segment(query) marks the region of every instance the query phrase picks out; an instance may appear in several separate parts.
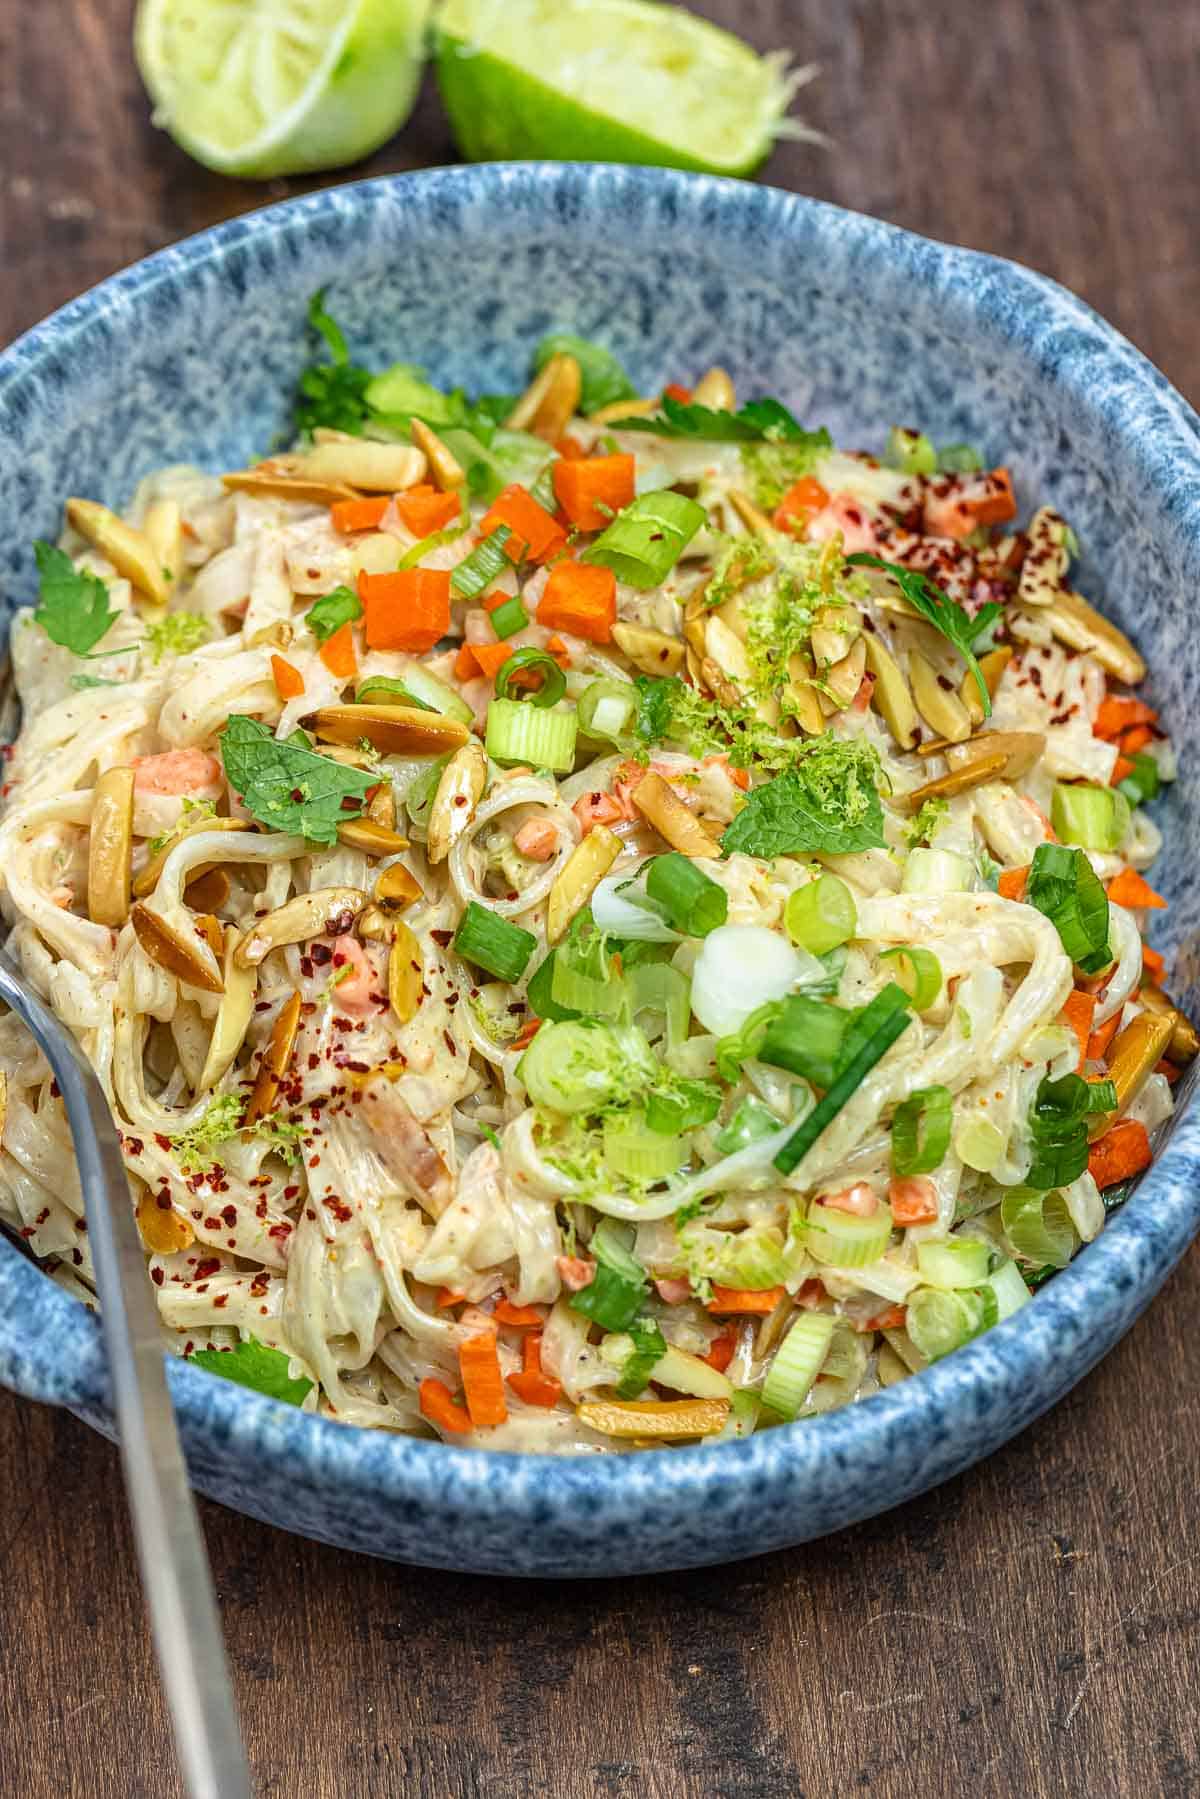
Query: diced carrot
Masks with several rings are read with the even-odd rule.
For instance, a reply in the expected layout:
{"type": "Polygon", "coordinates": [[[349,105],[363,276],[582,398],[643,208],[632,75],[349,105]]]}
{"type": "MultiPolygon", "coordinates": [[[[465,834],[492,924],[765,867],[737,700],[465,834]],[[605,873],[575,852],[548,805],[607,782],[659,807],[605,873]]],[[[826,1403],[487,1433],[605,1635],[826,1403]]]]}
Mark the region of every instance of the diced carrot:
{"type": "Polygon", "coordinates": [[[982,478],[981,492],[968,495],[962,502],[974,518],[977,525],[990,525],[1007,522],[1016,516],[1016,505],[1009,469],[998,467],[982,478]]]}
{"type": "Polygon", "coordinates": [[[419,1407],[422,1414],[442,1430],[454,1433],[466,1433],[472,1429],[472,1421],[467,1412],[455,1402],[449,1388],[440,1379],[426,1378],[419,1385],[419,1407]]]}
{"type": "Polygon", "coordinates": [[[272,673],[279,697],[285,701],[302,696],[305,691],[305,683],[300,671],[284,658],[273,654],[271,658],[272,673]]]}
{"type": "Polygon", "coordinates": [[[476,678],[481,671],[473,645],[464,642],[459,649],[454,665],[454,675],[459,680],[464,681],[476,678]]]}
{"type": "Polygon", "coordinates": [[[508,1377],[508,1383],[526,1403],[544,1407],[553,1407],[562,1396],[561,1382],[543,1372],[540,1357],[542,1334],[540,1330],[531,1332],[524,1340],[522,1372],[508,1377]]]}
{"type": "Polygon", "coordinates": [[[493,1332],[484,1332],[468,1339],[459,1346],[459,1370],[471,1424],[477,1428],[489,1428],[504,1422],[507,1412],[504,1395],[504,1386],[493,1332]]]}
{"type": "Polygon", "coordinates": [[[998,890],[1000,895],[1007,899],[1019,901],[1024,898],[1029,872],[1029,866],[1002,871],[998,880],[998,890]]]}
{"type": "Polygon", "coordinates": [[[1150,946],[1144,943],[1142,953],[1143,969],[1150,978],[1156,985],[1160,983],[1165,967],[1165,959],[1161,953],[1155,950],[1150,946]]]}
{"type": "Polygon", "coordinates": [[[390,498],[386,496],[352,499],[335,503],[330,508],[331,522],[336,530],[346,533],[377,529],[388,509],[390,498]]]}
{"type": "Polygon", "coordinates": [[[855,1327],[863,1331],[879,1331],[904,1328],[906,1320],[906,1308],[899,1304],[894,1303],[868,1319],[860,1326],[855,1327]]]}
{"type": "Polygon", "coordinates": [[[1183,1072],[1181,1068],[1164,1059],[1155,1065],[1153,1072],[1163,1075],[1172,1087],[1180,1079],[1183,1072]]]}
{"type": "Polygon", "coordinates": [[[571,808],[579,820],[585,834],[597,825],[610,825],[626,819],[625,809],[613,795],[602,791],[594,791],[584,794],[571,808]]]}
{"type": "Polygon", "coordinates": [[[1103,1189],[1137,1175],[1150,1165],[1152,1156],[1146,1127],[1138,1121],[1126,1119],[1118,1122],[1092,1144],[1088,1155],[1088,1167],[1099,1188],[1103,1189]]]}
{"type": "Polygon", "coordinates": [[[515,833],[513,840],[515,848],[523,855],[535,861],[545,862],[551,859],[558,845],[558,833],[552,820],[544,815],[537,815],[526,820],[515,833]]]}
{"type": "Polygon", "coordinates": [[[554,447],[560,457],[569,460],[581,458],[587,454],[582,444],[572,435],[568,434],[558,440],[554,447]]]}
{"type": "Polygon", "coordinates": [[[450,629],[450,571],[415,568],[377,574],[359,573],[357,590],[365,608],[365,633],[368,647],[379,650],[395,649],[421,653],[430,650],[450,629]]]}
{"type": "Polygon", "coordinates": [[[1118,740],[1120,751],[1127,758],[1133,757],[1154,739],[1154,732],[1146,725],[1136,725],[1124,732],[1118,740]]]}
{"type": "Polygon", "coordinates": [[[472,646],[472,651],[480,672],[493,681],[497,673],[514,653],[512,645],[505,641],[476,644],[472,646]]]}
{"type": "Polygon", "coordinates": [[[1105,1060],[1108,1048],[1119,1026],[1121,1013],[1119,1011],[1090,1033],[1087,1048],[1087,1060],[1101,1062],[1105,1060]]]}
{"type": "Polygon", "coordinates": [[[616,578],[613,571],[603,567],[563,561],[552,570],[537,609],[537,621],[549,628],[567,631],[596,643],[609,643],[616,618],[616,578]]]}
{"type": "Polygon", "coordinates": [[[736,1348],[737,1334],[735,1329],[726,1329],[713,1338],[706,1353],[701,1359],[717,1371],[723,1373],[731,1361],[736,1348]]]}
{"type": "Polygon", "coordinates": [[[436,1309],[446,1309],[464,1302],[466,1295],[444,1286],[439,1291],[436,1300],[436,1309]]]}
{"type": "Polygon", "coordinates": [[[572,658],[570,650],[561,637],[556,634],[552,634],[547,638],[546,648],[555,658],[564,672],[570,669],[572,665],[572,658]]]}
{"type": "Polygon", "coordinates": [[[496,1304],[493,1310],[493,1316],[499,1324],[512,1328],[541,1327],[544,1322],[543,1310],[535,1306],[517,1306],[506,1297],[502,1297],[496,1304]]]}
{"type": "Polygon", "coordinates": [[[513,482],[499,494],[480,523],[480,533],[487,535],[503,524],[509,526],[511,534],[504,547],[509,560],[515,563],[527,558],[535,563],[545,560],[565,544],[565,533],[548,511],[537,502],[523,485],[513,482]]]}
{"type": "Polygon", "coordinates": [[[1109,883],[1107,891],[1110,900],[1127,908],[1167,909],[1168,902],[1153,889],[1138,872],[1130,868],[1125,868],[1109,883]]]}
{"type": "Polygon", "coordinates": [[[821,1309],[826,1299],[826,1291],[822,1281],[815,1277],[810,1277],[803,1282],[795,1295],[796,1303],[806,1310],[821,1309]]]}
{"type": "Polygon", "coordinates": [[[351,622],[346,622],[327,638],[320,648],[319,657],[331,674],[340,679],[349,680],[357,671],[357,659],[351,622]]]}
{"type": "Polygon", "coordinates": [[[796,524],[804,528],[812,515],[823,510],[829,503],[829,492],[813,476],[805,476],[796,482],[782,497],[773,515],[773,522],[778,529],[791,530],[796,524]]]}
{"type": "Polygon", "coordinates": [[[397,511],[406,528],[417,538],[424,538],[444,528],[462,512],[461,500],[455,492],[442,492],[429,484],[422,484],[396,496],[395,503],[397,511]]]}
{"type": "Polygon", "coordinates": [[[713,1297],[706,1309],[714,1315],[735,1314],[769,1314],[784,1296],[786,1289],[782,1286],[761,1290],[733,1289],[714,1284],[713,1297]]]}
{"type": "Polygon", "coordinates": [[[1079,1048],[1078,1068],[1081,1070],[1086,1059],[1097,1000],[1094,995],[1077,988],[1070,993],[1059,1015],[1061,1021],[1075,1033],[1079,1048]]]}
{"type": "Polygon", "coordinates": [[[1109,782],[1109,786],[1117,786],[1135,771],[1135,762],[1119,754],[1113,767],[1109,782]]]}
{"type": "Polygon", "coordinates": [[[614,515],[630,504],[635,496],[636,459],[632,454],[615,454],[579,460],[560,460],[554,465],[553,474],[555,494],[571,525],[582,531],[598,531],[604,529],[614,515]]]}
{"type": "Polygon", "coordinates": [[[931,1180],[923,1176],[892,1178],[889,1184],[888,1195],[894,1222],[899,1228],[937,1222],[939,1213],[937,1190],[931,1180]]]}
{"type": "Polygon", "coordinates": [[[663,396],[668,397],[682,405],[690,405],[692,401],[692,389],[677,383],[667,383],[663,390],[663,396]]]}
{"type": "Polygon", "coordinates": [[[525,1022],[520,1031],[509,1047],[513,1050],[524,1049],[532,1042],[543,1022],[540,1018],[532,1017],[525,1022]]]}
{"type": "Polygon", "coordinates": [[[1134,726],[1155,724],[1159,714],[1141,700],[1133,696],[1107,694],[1100,706],[1092,727],[1094,735],[1112,741],[1118,739],[1125,731],[1134,726]]]}

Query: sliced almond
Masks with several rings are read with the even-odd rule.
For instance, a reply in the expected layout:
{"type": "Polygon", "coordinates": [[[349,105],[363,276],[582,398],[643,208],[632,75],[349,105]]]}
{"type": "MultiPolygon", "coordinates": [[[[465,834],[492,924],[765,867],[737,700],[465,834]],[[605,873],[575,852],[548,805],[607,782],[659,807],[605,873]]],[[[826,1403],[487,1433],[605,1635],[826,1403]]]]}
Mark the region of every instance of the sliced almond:
{"type": "Polygon", "coordinates": [[[1028,528],[1029,546],[1021,567],[1017,595],[1019,605],[1036,607],[1052,605],[1064,589],[1071,558],[1070,546],[1073,535],[1066,521],[1052,508],[1046,505],[1035,514],[1028,528]]]}
{"type": "Polygon", "coordinates": [[[381,905],[401,910],[423,897],[422,890],[416,879],[402,863],[396,862],[380,870],[375,880],[374,899],[381,905]]]}
{"type": "Polygon", "coordinates": [[[324,506],[359,497],[356,489],[344,481],[322,480],[313,475],[297,473],[294,466],[280,466],[278,460],[268,460],[251,469],[229,472],[220,477],[226,490],[245,493],[258,497],[324,506]]]}
{"type": "Polygon", "coordinates": [[[670,1401],[638,1400],[631,1401],[611,1400],[586,1401],[577,1406],[577,1418],[589,1428],[612,1437],[656,1440],[715,1435],[723,1429],[730,1413],[730,1401],[726,1399],[693,1399],[670,1401]]]}
{"type": "Polygon", "coordinates": [[[427,857],[432,866],[446,860],[452,846],[469,824],[486,785],[488,768],[486,752],[477,739],[472,738],[453,755],[442,771],[430,811],[427,838],[427,857]]]}
{"type": "Polygon", "coordinates": [[[884,720],[897,746],[903,751],[911,751],[920,735],[920,722],[912,696],[898,664],[876,633],[864,634],[866,666],[876,679],[871,701],[884,720]]]}
{"type": "Polygon", "coordinates": [[[949,798],[989,781],[1003,777],[1008,760],[1007,755],[1002,752],[978,757],[966,762],[960,767],[930,781],[905,796],[905,802],[914,813],[926,800],[936,798],[949,798]]]}
{"type": "Polygon", "coordinates": [[[390,781],[384,780],[368,800],[365,809],[365,817],[372,823],[390,831],[395,831],[396,819],[396,808],[394,794],[390,781]]]}
{"type": "Polygon", "coordinates": [[[724,703],[734,705],[751,703],[755,717],[771,726],[777,725],[779,717],[779,702],[775,694],[766,694],[750,703],[749,696],[754,684],[754,674],[746,647],[739,635],[716,613],[710,612],[705,621],[705,657],[713,666],[713,672],[708,672],[709,684],[724,703]]]}
{"type": "Polygon", "coordinates": [[[167,1255],[181,1252],[191,1247],[195,1240],[194,1230],[189,1220],[174,1209],[170,1202],[147,1188],[142,1192],[137,1201],[136,1216],[139,1231],[146,1248],[154,1254],[167,1255]]]}
{"type": "Polygon", "coordinates": [[[1172,1019],[1173,1028],[1166,1052],[1168,1059],[1178,1065],[1188,1065],[1200,1054],[1200,1034],[1181,1010],[1174,1006],[1164,993],[1147,980],[1142,983],[1138,998],[1146,1011],[1172,1019]]]}
{"type": "Polygon", "coordinates": [[[600,880],[609,872],[624,846],[620,838],[605,826],[594,826],[574,849],[549,890],[547,912],[547,939],[552,944],[557,943],[576,914],[587,904],[600,880]]]}
{"type": "Polygon", "coordinates": [[[181,508],[176,500],[161,498],[147,506],[141,529],[150,546],[167,588],[168,598],[177,584],[183,565],[183,533],[181,508]]]}
{"type": "Polygon", "coordinates": [[[1044,614],[1055,637],[1069,647],[1091,653],[1105,670],[1124,683],[1134,685],[1144,679],[1147,665],[1128,638],[1110,621],[1104,617],[1074,590],[1068,590],[1057,597],[1044,614]]]}
{"type": "Polygon", "coordinates": [[[123,924],[130,907],[135,772],[132,767],[116,767],[108,770],[99,777],[94,788],[88,847],[88,914],[93,922],[115,928],[123,924]]]}
{"type": "Polygon", "coordinates": [[[366,439],[355,438],[344,442],[318,443],[304,455],[298,472],[309,479],[344,484],[369,492],[380,493],[400,492],[421,482],[427,471],[427,461],[423,452],[413,446],[374,442],[366,439]]]}
{"type": "Polygon", "coordinates": [[[711,368],[701,377],[692,390],[692,403],[718,411],[734,411],[736,407],[736,394],[733,381],[725,369],[718,365],[711,368]]]}
{"type": "MultiPolygon", "coordinates": [[[[201,831],[246,831],[254,828],[247,821],[229,818],[216,818],[200,813],[184,822],[151,857],[133,882],[133,893],[136,898],[146,898],[152,893],[157,884],[168,856],[184,838],[201,831]]],[[[219,865],[210,863],[201,865],[190,873],[189,880],[195,880],[219,865]]]]}
{"type": "Polygon", "coordinates": [[[365,738],[381,755],[437,755],[460,748],[470,737],[470,728],[459,720],[414,707],[368,704],[364,705],[335,705],[320,709],[305,723],[324,739],[339,745],[356,746],[365,738]]]}
{"type": "Polygon", "coordinates": [[[338,827],[338,839],[344,846],[359,850],[374,858],[398,854],[409,847],[408,839],[391,829],[375,822],[367,816],[347,821],[338,827]]]}
{"type": "Polygon", "coordinates": [[[211,867],[192,878],[185,890],[184,896],[186,904],[194,910],[210,914],[218,912],[227,904],[231,890],[230,876],[222,867],[211,867]]]}
{"type": "Polygon", "coordinates": [[[376,904],[369,903],[358,916],[355,927],[356,933],[361,940],[370,941],[391,942],[394,936],[396,920],[376,904]]]}
{"type": "MultiPolygon", "coordinates": [[[[1014,653],[1011,646],[1005,645],[988,652],[977,659],[989,695],[993,700],[1005,670],[1012,659],[1014,653]]],[[[968,670],[960,684],[959,696],[967,710],[974,728],[983,723],[985,716],[977,682],[972,671],[968,670]]]]}
{"type": "Polygon", "coordinates": [[[282,1078],[286,1075],[294,1055],[301,1014],[301,995],[296,991],[284,1005],[276,1019],[269,1042],[261,1058],[255,1084],[244,1118],[245,1125],[251,1125],[275,1110],[282,1078]]]}
{"type": "Polygon", "coordinates": [[[420,947],[410,927],[400,919],[392,925],[392,942],[388,962],[388,989],[391,1008],[401,1024],[407,1024],[413,1017],[419,1007],[423,993],[423,967],[420,947]]]}
{"type": "Polygon", "coordinates": [[[410,422],[410,435],[415,446],[425,454],[435,484],[441,491],[448,492],[456,491],[465,485],[467,478],[466,472],[440,436],[424,421],[414,417],[410,422]]]}
{"type": "Polygon", "coordinates": [[[72,497],[66,504],[66,515],[71,525],[112,564],[116,571],[157,605],[165,605],[170,593],[170,585],[151,543],[144,532],[128,524],[108,508],[98,502],[72,497]]]}
{"type": "Polygon", "coordinates": [[[683,662],[685,646],[681,640],[649,627],[630,623],[620,622],[613,625],[613,638],[619,648],[636,668],[648,674],[668,676],[677,674],[683,662]]]}
{"type": "Polygon", "coordinates": [[[861,687],[866,665],[866,648],[861,636],[853,643],[848,651],[825,672],[821,688],[817,689],[819,701],[828,703],[838,710],[844,710],[850,706],[861,687]]]}
{"type": "Polygon", "coordinates": [[[811,684],[814,672],[811,658],[803,651],[795,651],[788,661],[789,681],[784,691],[789,707],[789,712],[806,735],[820,735],[827,729],[817,690],[811,684]]]}
{"type": "Polygon", "coordinates": [[[693,858],[716,859],[720,854],[718,845],[661,776],[653,770],[644,775],[632,792],[633,805],[672,847],[693,858]]]}
{"type": "Polygon", "coordinates": [[[219,966],[199,921],[185,907],[176,908],[169,917],[140,902],[134,905],[130,915],[139,944],[149,959],[181,981],[210,992],[222,993],[223,982],[219,966]]]}
{"type": "MultiPolygon", "coordinates": [[[[1168,1014],[1158,1015],[1144,1011],[1116,1033],[1107,1051],[1108,1073],[1117,1090],[1119,1110],[1124,1112],[1136,1097],[1148,1078],[1171,1044],[1174,1030],[1174,1019],[1168,1014]]],[[[1100,1117],[1096,1122],[1092,1135],[1102,1135],[1109,1120],[1100,1117]]]]}
{"type": "Polygon", "coordinates": [[[913,698],[921,715],[933,730],[950,742],[962,742],[971,735],[971,721],[966,708],[954,690],[943,687],[933,667],[918,650],[909,650],[908,671],[913,698]]]}
{"type": "Polygon", "coordinates": [[[235,961],[240,968],[256,967],[273,951],[288,944],[307,942],[316,937],[349,933],[366,900],[366,894],[359,888],[331,886],[296,895],[252,924],[244,933],[235,951],[235,961]]]}
{"type": "Polygon", "coordinates": [[[991,756],[1002,754],[1006,757],[1003,773],[1004,778],[1011,781],[1019,780],[1035,765],[1045,751],[1046,739],[1044,732],[984,732],[964,743],[948,745],[945,752],[947,761],[952,769],[963,767],[976,760],[982,755],[991,756]]]}
{"type": "Polygon", "coordinates": [[[224,932],[223,957],[224,989],[196,1092],[203,1092],[215,1086],[233,1063],[242,1047],[253,1014],[258,984],[257,970],[240,968],[235,959],[235,951],[241,935],[235,927],[227,926],[224,932]]]}
{"type": "Polygon", "coordinates": [[[750,532],[759,537],[769,538],[775,534],[775,528],[772,521],[755,503],[748,495],[738,489],[730,489],[727,495],[729,503],[750,532]]]}

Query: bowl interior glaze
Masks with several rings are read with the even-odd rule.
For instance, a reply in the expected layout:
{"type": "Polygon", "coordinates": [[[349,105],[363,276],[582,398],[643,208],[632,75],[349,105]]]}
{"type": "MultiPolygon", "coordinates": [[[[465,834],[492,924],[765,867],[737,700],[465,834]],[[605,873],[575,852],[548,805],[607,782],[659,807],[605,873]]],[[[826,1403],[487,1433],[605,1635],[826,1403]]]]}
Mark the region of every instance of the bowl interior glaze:
{"type": "MultiPolygon", "coordinates": [[[[939,441],[970,441],[1011,467],[1023,512],[1048,499],[1074,524],[1084,548],[1077,581],[1140,643],[1153,669],[1149,689],[1181,747],[1181,777],[1155,811],[1172,841],[1154,877],[1173,905],[1156,939],[1174,965],[1176,991],[1195,999],[1200,902],[1187,853],[1200,823],[1192,722],[1200,703],[1200,645],[1189,613],[1200,582],[1200,422],[1155,369],[1085,306],[1041,276],[768,188],[647,169],[515,164],[435,171],[324,191],[227,224],[151,258],[76,301],[0,356],[5,479],[0,490],[0,585],[6,614],[34,591],[30,539],[57,533],[63,496],[80,492],[120,505],[146,471],[174,461],[233,467],[281,441],[298,372],[311,357],[303,322],[308,294],[324,284],[358,360],[420,363],[438,383],[496,392],[521,386],[531,348],[549,328],[568,327],[607,342],[646,392],[722,362],[746,397],[772,393],[849,447],[880,448],[889,423],[917,424],[939,441]]],[[[1020,1316],[922,1376],[848,1411],[719,1448],[598,1459],[501,1457],[353,1430],[303,1415],[176,1362],[170,1372],[196,1485],[208,1494],[267,1521],[355,1549],[430,1565],[535,1576],[615,1574],[713,1563],[804,1540],[880,1510],[955,1473],[1021,1429],[1079,1379],[1139,1314],[1200,1227],[1200,1135],[1187,1092],[1162,1157],[1106,1232],[1020,1316]]],[[[0,1380],[29,1395],[62,1404],[113,1433],[97,1321],[3,1240],[0,1244],[0,1380]]]]}

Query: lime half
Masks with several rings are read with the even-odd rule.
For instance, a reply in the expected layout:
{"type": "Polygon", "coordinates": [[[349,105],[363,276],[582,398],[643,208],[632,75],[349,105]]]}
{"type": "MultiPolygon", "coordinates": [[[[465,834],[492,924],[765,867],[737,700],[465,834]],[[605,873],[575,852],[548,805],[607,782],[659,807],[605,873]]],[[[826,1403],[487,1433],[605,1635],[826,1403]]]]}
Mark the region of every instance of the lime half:
{"type": "Polygon", "coordinates": [[[225,174],[259,178],[331,168],[351,163],[375,149],[402,125],[413,108],[422,68],[431,0],[139,0],[133,43],[141,75],[155,106],[154,121],[200,163],[225,174]]]}
{"type": "Polygon", "coordinates": [[[435,17],[438,79],[460,151],[473,161],[539,158],[658,164],[731,175],[749,175],[766,157],[776,136],[815,135],[783,117],[795,92],[812,71],[790,71],[787,53],[761,56],[740,39],[682,10],[653,0],[444,0],[435,17]]]}

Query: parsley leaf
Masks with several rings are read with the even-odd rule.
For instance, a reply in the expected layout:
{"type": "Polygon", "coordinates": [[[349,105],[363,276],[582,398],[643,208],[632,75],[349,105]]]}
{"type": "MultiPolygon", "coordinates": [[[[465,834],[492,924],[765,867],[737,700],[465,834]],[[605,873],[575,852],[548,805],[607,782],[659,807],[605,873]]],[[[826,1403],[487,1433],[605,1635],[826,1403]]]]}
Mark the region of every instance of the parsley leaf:
{"type": "Polygon", "coordinates": [[[848,565],[874,568],[890,574],[906,599],[925,620],[933,625],[961,654],[976,682],[985,717],[992,713],[991,697],[973,649],[974,640],[1003,612],[999,602],[987,602],[973,618],[925,574],[882,559],[865,552],[858,552],[846,558],[848,565]]]}
{"type": "Polygon", "coordinates": [[[611,421],[611,430],[635,430],[673,438],[695,438],[707,441],[782,442],[801,444],[815,449],[832,447],[832,441],[824,428],[808,432],[780,402],[769,398],[751,402],[736,412],[722,411],[680,402],[664,394],[659,413],[650,417],[632,417],[611,421]]]}
{"type": "Polygon", "coordinates": [[[34,616],[51,640],[78,655],[85,655],[106,633],[119,615],[109,605],[109,594],[105,583],[95,574],[77,570],[67,553],[39,539],[33,547],[40,579],[39,603],[34,616]]]}
{"type": "Polygon", "coordinates": [[[871,747],[861,740],[851,742],[825,737],[811,740],[799,762],[750,794],[744,807],[722,835],[723,855],[738,852],[766,859],[810,852],[849,854],[884,844],[882,808],[875,782],[878,759],[871,747]]]}
{"type": "Polygon", "coordinates": [[[164,616],[148,626],[145,640],[153,661],[157,664],[165,654],[184,655],[210,639],[211,623],[203,614],[187,611],[178,611],[164,616]]]}
{"type": "Polygon", "coordinates": [[[277,740],[268,727],[248,716],[233,714],[220,736],[221,753],[228,782],[255,818],[273,830],[298,833],[315,842],[331,845],[336,841],[338,825],[359,814],[365,794],[379,779],[369,771],[347,767],[315,752],[303,730],[284,741],[277,740]]]}
{"type": "Polygon", "coordinates": [[[324,643],[346,623],[355,621],[362,616],[363,606],[358,596],[348,586],[340,585],[317,600],[306,615],[306,622],[319,642],[324,643]]]}
{"type": "Polygon", "coordinates": [[[206,1349],[195,1351],[186,1359],[209,1372],[289,1404],[300,1405],[312,1388],[313,1382],[304,1377],[293,1378],[290,1373],[290,1358],[284,1352],[264,1345],[249,1337],[231,1350],[206,1349]]]}
{"type": "Polygon", "coordinates": [[[324,307],[325,289],[320,289],[310,298],[307,317],[310,328],[324,338],[332,362],[312,364],[300,376],[295,410],[297,429],[307,437],[318,425],[359,434],[368,411],[364,393],[372,379],[371,372],[351,362],[344,333],[324,307]]]}

